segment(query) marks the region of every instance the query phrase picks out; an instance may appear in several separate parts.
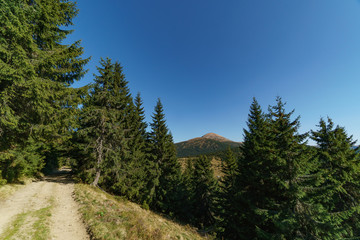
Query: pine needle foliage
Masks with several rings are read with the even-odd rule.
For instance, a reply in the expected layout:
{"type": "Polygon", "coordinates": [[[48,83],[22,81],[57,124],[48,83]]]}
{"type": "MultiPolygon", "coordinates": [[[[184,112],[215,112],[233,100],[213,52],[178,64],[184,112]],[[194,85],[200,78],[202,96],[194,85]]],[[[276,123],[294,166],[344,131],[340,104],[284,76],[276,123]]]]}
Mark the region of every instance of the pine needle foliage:
{"type": "Polygon", "coordinates": [[[269,236],[275,236],[287,239],[302,239],[302,235],[299,222],[303,207],[302,199],[305,194],[302,187],[302,176],[306,173],[308,166],[309,156],[306,144],[306,139],[308,134],[299,134],[298,132],[300,125],[300,117],[295,118],[295,120],[290,120],[294,110],[288,113],[285,110],[285,104],[279,96],[276,100],[276,105],[269,108],[269,113],[272,145],[273,151],[271,151],[269,156],[275,169],[271,174],[274,181],[272,187],[270,208],[273,213],[269,215],[274,228],[269,231],[259,230],[269,236]],[[275,233],[270,231],[275,229],[275,233]]]}
{"type": "Polygon", "coordinates": [[[241,147],[242,156],[238,163],[238,173],[236,177],[236,181],[229,191],[233,192],[234,204],[230,205],[227,203],[228,199],[222,202],[224,206],[224,219],[227,223],[224,227],[223,237],[227,239],[257,239],[257,228],[268,229],[272,227],[271,223],[268,219],[266,214],[269,207],[269,199],[274,183],[271,173],[274,172],[273,165],[269,158],[270,153],[273,147],[271,139],[270,122],[266,117],[256,99],[254,98],[251,105],[247,123],[248,129],[244,129],[244,141],[241,147]]]}
{"type": "Polygon", "coordinates": [[[101,59],[100,63],[102,67],[98,67],[99,75],[95,77],[95,82],[90,89],[90,93],[85,100],[80,117],[80,126],[76,133],[76,137],[83,153],[83,162],[79,162],[78,167],[78,171],[82,174],[82,178],[96,186],[100,183],[108,187],[112,187],[112,183],[106,182],[115,179],[119,179],[121,176],[117,170],[121,169],[119,160],[121,155],[125,155],[128,148],[125,141],[125,125],[126,121],[124,117],[128,107],[131,107],[123,99],[129,98],[127,89],[122,87],[123,76],[118,63],[113,64],[110,59],[101,59]]]}
{"type": "Polygon", "coordinates": [[[179,185],[181,182],[181,177],[180,164],[177,159],[175,147],[172,136],[167,127],[165,117],[163,106],[159,98],[158,100],[152,117],[151,130],[149,137],[151,154],[150,159],[152,167],[149,197],[148,201],[151,205],[152,208],[158,211],[170,214],[174,213],[180,206],[179,200],[179,185]]]}
{"type": "Polygon", "coordinates": [[[78,13],[74,2],[57,0],[52,1],[38,0],[29,1],[21,0],[1,0],[0,29],[0,159],[0,168],[7,167],[6,171],[15,172],[4,177],[11,181],[17,179],[20,175],[33,174],[44,166],[44,149],[48,149],[48,144],[56,147],[70,138],[69,130],[74,122],[73,116],[77,111],[77,107],[80,102],[80,90],[69,88],[70,84],[79,79],[85,74],[84,65],[90,60],[81,58],[83,51],[79,41],[69,45],[62,44],[62,41],[73,31],[64,29],[72,25],[72,20],[78,13]],[[36,157],[39,161],[33,161],[36,157]]]}
{"type": "Polygon", "coordinates": [[[318,183],[312,196],[313,202],[321,206],[322,211],[322,215],[316,215],[314,218],[318,224],[316,226],[316,237],[323,239],[356,239],[360,237],[359,213],[360,205],[359,191],[360,187],[359,176],[360,160],[355,147],[355,141],[353,141],[352,136],[348,136],[344,128],[338,126],[334,127],[333,121],[328,117],[327,122],[323,119],[320,119],[317,131],[311,131],[311,137],[317,144],[316,153],[314,157],[318,165],[317,168],[318,183]]]}
{"type": "Polygon", "coordinates": [[[201,156],[195,160],[193,177],[192,181],[193,185],[194,210],[194,214],[198,227],[205,228],[211,227],[215,222],[214,212],[215,208],[214,204],[218,185],[214,177],[213,171],[211,167],[211,160],[205,156],[201,156]]]}
{"type": "Polygon", "coordinates": [[[228,225],[224,227],[223,236],[229,239],[302,239],[300,221],[302,201],[304,194],[301,176],[307,172],[308,154],[305,140],[307,134],[299,134],[299,117],[291,121],[292,112],[286,113],[282,99],[277,97],[275,106],[269,107],[269,113],[265,115],[255,98],[251,105],[247,124],[248,128],[244,130],[244,141],[242,147],[242,157],[239,162],[238,174],[233,193],[236,202],[225,212],[230,220],[228,225]]]}
{"type": "Polygon", "coordinates": [[[148,138],[148,133],[146,132],[147,124],[145,121],[145,114],[142,101],[139,93],[134,100],[134,104],[129,103],[130,108],[128,113],[128,121],[126,126],[125,133],[129,154],[122,159],[126,159],[121,166],[121,168],[123,178],[117,182],[122,185],[122,190],[121,194],[126,196],[130,200],[141,203],[146,199],[148,179],[148,170],[149,166],[148,153],[149,149],[148,138]]]}
{"type": "Polygon", "coordinates": [[[235,207],[237,203],[235,196],[237,194],[235,191],[237,182],[238,174],[239,176],[238,160],[235,155],[233,151],[228,147],[227,153],[222,166],[223,177],[220,181],[218,197],[217,212],[218,217],[217,230],[223,238],[227,238],[226,234],[232,231],[229,229],[232,225],[234,220],[236,220],[236,211],[235,207]],[[224,234],[225,229],[227,229],[226,233],[224,234]]]}

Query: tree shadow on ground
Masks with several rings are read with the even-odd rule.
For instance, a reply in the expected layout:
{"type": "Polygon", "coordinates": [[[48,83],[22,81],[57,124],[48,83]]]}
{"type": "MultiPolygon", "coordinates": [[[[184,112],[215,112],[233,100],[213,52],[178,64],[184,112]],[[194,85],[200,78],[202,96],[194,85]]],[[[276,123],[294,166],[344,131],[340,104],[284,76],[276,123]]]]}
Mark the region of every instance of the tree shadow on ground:
{"type": "Polygon", "coordinates": [[[49,182],[59,183],[64,184],[70,184],[74,183],[74,181],[72,177],[72,172],[70,168],[66,168],[64,167],[52,172],[51,174],[44,176],[43,180],[49,182]]]}

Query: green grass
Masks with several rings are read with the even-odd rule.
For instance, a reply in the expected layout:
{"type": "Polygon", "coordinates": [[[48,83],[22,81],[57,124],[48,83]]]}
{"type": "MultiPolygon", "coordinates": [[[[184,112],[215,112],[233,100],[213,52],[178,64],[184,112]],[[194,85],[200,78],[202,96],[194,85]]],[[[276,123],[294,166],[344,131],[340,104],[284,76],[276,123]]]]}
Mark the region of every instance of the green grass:
{"type": "Polygon", "coordinates": [[[156,214],[148,210],[144,210],[138,205],[125,200],[120,199],[103,192],[96,188],[87,185],[77,184],[75,187],[75,197],[80,205],[80,211],[91,235],[93,239],[101,239],[112,240],[125,239],[129,240],[142,239],[147,240],[184,239],[206,239],[197,233],[195,229],[189,226],[185,226],[175,223],[156,214]]]}

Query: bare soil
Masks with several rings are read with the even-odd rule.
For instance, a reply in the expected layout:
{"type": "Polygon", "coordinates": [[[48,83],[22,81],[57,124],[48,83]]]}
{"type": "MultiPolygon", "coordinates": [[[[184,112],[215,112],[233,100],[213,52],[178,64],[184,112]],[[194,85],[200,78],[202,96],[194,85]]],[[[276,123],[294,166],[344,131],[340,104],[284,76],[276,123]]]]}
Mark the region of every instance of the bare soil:
{"type": "MultiPolygon", "coordinates": [[[[76,240],[85,240],[90,239],[87,233],[84,225],[78,212],[78,206],[73,198],[74,184],[69,173],[71,169],[63,169],[52,175],[45,177],[44,180],[31,183],[16,192],[6,200],[0,201],[0,237],[6,235],[6,231],[15,231],[16,221],[19,216],[49,207],[51,213],[46,216],[46,227],[49,231],[49,239],[53,240],[57,239],[76,240]]],[[[31,239],[31,236],[24,236],[24,233],[33,233],[38,229],[32,229],[36,224],[31,222],[33,218],[27,217],[25,223],[20,226],[18,233],[14,233],[10,239],[17,239],[21,237],[23,239],[31,239]]]]}

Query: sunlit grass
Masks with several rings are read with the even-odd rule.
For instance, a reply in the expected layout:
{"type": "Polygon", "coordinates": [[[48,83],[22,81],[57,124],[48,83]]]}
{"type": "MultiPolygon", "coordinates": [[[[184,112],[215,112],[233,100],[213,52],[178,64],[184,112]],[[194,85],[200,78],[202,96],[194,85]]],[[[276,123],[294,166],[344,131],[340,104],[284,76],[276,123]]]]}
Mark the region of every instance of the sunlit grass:
{"type": "Polygon", "coordinates": [[[127,239],[131,240],[140,239],[156,240],[175,239],[205,239],[196,232],[195,229],[188,226],[183,226],[166,219],[150,211],[142,209],[136,204],[124,200],[118,199],[95,188],[87,185],[77,184],[75,187],[75,195],[76,199],[80,205],[80,210],[91,234],[94,239],[105,239],[109,240],[116,239],[127,239]]]}

